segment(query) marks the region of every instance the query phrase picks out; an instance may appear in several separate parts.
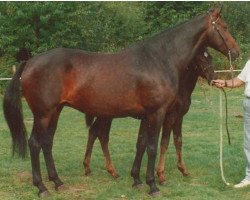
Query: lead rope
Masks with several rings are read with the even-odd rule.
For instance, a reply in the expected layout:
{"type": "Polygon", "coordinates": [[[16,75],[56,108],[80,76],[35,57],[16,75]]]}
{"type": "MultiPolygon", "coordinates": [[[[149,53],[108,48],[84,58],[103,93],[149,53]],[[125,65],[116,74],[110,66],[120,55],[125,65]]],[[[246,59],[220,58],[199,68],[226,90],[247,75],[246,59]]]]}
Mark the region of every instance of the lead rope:
{"type": "Polygon", "coordinates": [[[219,94],[220,98],[219,100],[220,114],[220,121],[219,119],[220,123],[220,162],[221,176],[224,183],[228,186],[230,185],[226,180],[224,175],[223,164],[223,125],[222,127],[223,121],[222,123],[223,119],[222,103],[222,90],[220,90],[220,96],[219,94]]]}
{"type": "Polygon", "coordinates": [[[232,86],[230,92],[234,86],[234,79],[233,81],[234,77],[233,66],[232,64],[231,53],[229,49],[228,53],[230,68],[231,76],[232,86]]]}
{"type": "MultiPolygon", "coordinates": [[[[224,175],[223,166],[223,131],[222,122],[223,118],[222,105],[222,90],[224,93],[226,99],[226,93],[223,88],[220,91],[220,162],[221,176],[224,183],[228,186],[230,185],[226,180],[224,175]]],[[[232,86],[230,90],[231,91],[234,86],[234,76],[232,62],[230,49],[228,52],[228,55],[230,67],[231,76],[232,86]]],[[[229,143],[230,145],[230,139],[228,129],[228,127],[227,127],[227,131],[229,143]]],[[[226,103],[226,113],[227,111],[227,102],[226,103]]],[[[226,119],[226,124],[227,122],[227,117],[226,119]]],[[[227,99],[225,100],[227,101],[227,99]]],[[[227,124],[225,125],[227,126],[227,124]]]]}

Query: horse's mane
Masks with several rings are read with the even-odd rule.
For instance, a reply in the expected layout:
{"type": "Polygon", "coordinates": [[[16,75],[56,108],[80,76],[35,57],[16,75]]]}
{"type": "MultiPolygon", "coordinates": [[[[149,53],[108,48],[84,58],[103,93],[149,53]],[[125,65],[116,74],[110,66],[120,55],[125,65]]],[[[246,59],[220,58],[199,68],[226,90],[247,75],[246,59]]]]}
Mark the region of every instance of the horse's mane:
{"type": "Polygon", "coordinates": [[[169,27],[159,32],[152,36],[146,38],[131,45],[129,48],[134,48],[138,46],[143,46],[147,44],[154,43],[161,40],[162,39],[167,39],[173,37],[178,34],[179,31],[181,30],[181,31],[187,27],[191,26],[190,24],[194,25],[196,21],[200,21],[200,19],[204,17],[207,14],[201,14],[203,15],[199,15],[191,19],[180,23],[174,26],[169,27]]]}

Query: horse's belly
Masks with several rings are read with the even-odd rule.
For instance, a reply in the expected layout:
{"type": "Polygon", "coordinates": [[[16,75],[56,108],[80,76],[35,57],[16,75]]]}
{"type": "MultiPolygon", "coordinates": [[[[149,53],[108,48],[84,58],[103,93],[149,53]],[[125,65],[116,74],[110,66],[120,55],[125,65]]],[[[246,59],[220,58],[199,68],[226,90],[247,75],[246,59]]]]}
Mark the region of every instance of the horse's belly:
{"type": "Polygon", "coordinates": [[[80,110],[82,112],[87,113],[94,116],[98,116],[119,117],[123,117],[130,116],[141,115],[145,112],[144,108],[138,100],[136,96],[135,95],[128,92],[124,94],[120,93],[115,94],[107,91],[98,93],[87,91],[82,91],[82,93],[77,95],[77,97],[72,98],[72,100],[69,99],[67,102],[68,102],[69,106],[73,107],[76,109],[80,110]]]}

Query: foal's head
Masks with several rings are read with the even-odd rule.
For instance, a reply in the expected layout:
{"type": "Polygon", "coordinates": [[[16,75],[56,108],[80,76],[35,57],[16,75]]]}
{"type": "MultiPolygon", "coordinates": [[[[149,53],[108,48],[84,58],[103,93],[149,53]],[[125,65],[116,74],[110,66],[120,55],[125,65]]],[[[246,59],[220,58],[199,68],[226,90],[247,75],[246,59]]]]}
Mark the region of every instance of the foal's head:
{"type": "Polygon", "coordinates": [[[212,57],[208,52],[206,49],[205,51],[198,54],[195,58],[193,63],[195,64],[195,68],[198,73],[198,75],[202,77],[203,78],[207,79],[208,83],[210,84],[212,80],[216,79],[216,74],[214,73],[214,69],[212,65],[212,57]]]}
{"type": "Polygon", "coordinates": [[[216,8],[208,11],[207,18],[207,30],[206,32],[209,46],[219,51],[229,58],[230,59],[234,60],[239,57],[240,49],[238,45],[235,40],[230,33],[225,22],[222,18],[220,14],[221,14],[221,8],[216,8]]]}

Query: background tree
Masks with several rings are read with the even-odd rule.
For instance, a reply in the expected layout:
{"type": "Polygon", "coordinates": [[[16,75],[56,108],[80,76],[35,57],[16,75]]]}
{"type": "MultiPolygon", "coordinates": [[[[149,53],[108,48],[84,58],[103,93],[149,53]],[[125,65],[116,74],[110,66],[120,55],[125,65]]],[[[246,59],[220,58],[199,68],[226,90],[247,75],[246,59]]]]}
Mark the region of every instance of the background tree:
{"type": "MultiPolygon", "coordinates": [[[[21,60],[56,47],[79,48],[89,51],[106,52],[114,52],[128,46],[129,45],[152,35],[164,29],[175,26],[197,15],[205,13],[208,9],[214,6],[218,6],[218,2],[194,2],[190,1],[182,2],[166,1],[168,2],[0,2],[0,77],[11,76],[11,66],[18,63],[21,60]]],[[[248,22],[250,18],[250,2],[223,2],[223,16],[226,20],[233,35],[237,40],[240,45],[242,52],[242,59],[236,62],[237,68],[242,68],[245,62],[249,57],[250,49],[250,26],[248,22]]],[[[228,68],[228,60],[216,52],[211,51],[214,56],[214,62],[217,69],[221,69],[228,68]]]]}

